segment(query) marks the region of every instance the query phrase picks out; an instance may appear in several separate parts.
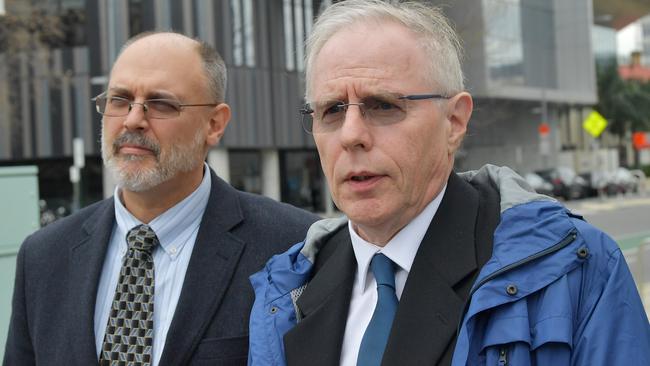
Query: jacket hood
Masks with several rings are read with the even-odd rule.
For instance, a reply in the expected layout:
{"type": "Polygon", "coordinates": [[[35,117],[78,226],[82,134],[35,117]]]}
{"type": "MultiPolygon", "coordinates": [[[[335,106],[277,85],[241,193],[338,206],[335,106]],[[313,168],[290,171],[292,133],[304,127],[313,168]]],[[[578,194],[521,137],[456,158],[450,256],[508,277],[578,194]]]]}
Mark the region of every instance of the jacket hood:
{"type": "MultiPolygon", "coordinates": [[[[524,179],[510,168],[487,164],[479,169],[457,174],[460,178],[471,184],[489,184],[498,189],[500,196],[500,210],[502,214],[507,210],[511,208],[519,205],[536,201],[549,202],[558,202],[550,197],[536,193],[524,179]]],[[[314,263],[316,256],[322,245],[329,237],[343,226],[347,224],[348,219],[345,215],[341,217],[324,219],[312,224],[308,232],[301,252],[310,262],[314,263]]]]}

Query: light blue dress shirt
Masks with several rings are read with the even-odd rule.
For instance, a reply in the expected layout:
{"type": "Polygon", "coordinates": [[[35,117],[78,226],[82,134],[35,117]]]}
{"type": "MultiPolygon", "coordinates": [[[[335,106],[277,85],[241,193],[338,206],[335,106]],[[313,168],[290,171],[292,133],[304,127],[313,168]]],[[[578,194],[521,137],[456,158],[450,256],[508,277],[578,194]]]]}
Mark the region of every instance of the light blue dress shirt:
{"type": "MultiPolygon", "coordinates": [[[[153,252],[155,277],[154,304],[154,329],[152,366],[156,366],[160,360],[167,335],[178,301],[203,214],[207,205],[211,189],[211,180],[209,168],[206,164],[202,182],[196,190],[183,200],[153,220],[149,224],[158,237],[160,244],[153,252]]],[[[126,235],[130,229],[142,223],[125,208],[120,199],[120,189],[115,189],[115,214],[116,220],[108,246],[107,253],[102,270],[96,300],[94,322],[96,349],[98,356],[101,349],[108,320],[110,309],[114,296],[124,255],[127,251],[126,235]]]]}

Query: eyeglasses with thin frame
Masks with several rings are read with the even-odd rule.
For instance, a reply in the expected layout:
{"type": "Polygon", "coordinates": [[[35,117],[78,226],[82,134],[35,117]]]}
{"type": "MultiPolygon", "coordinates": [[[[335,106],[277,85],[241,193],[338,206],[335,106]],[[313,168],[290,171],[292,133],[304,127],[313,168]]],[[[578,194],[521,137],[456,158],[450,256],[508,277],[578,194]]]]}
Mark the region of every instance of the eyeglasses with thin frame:
{"type": "Polygon", "coordinates": [[[117,96],[111,96],[105,92],[91,99],[95,102],[97,112],[108,117],[118,117],[127,116],[133,108],[134,105],[142,105],[145,114],[148,118],[159,119],[168,119],[178,117],[183,107],[216,106],[221,103],[188,104],[184,104],[179,101],[171,99],[149,99],[142,102],[135,102],[123,97],[117,96]]]}
{"type": "Polygon", "coordinates": [[[404,95],[396,93],[385,93],[363,97],[359,102],[353,103],[347,103],[339,100],[319,101],[305,104],[300,111],[302,118],[302,125],[306,132],[313,134],[327,133],[337,130],[345,119],[345,115],[349,106],[358,106],[366,123],[372,126],[384,126],[396,123],[405,119],[407,112],[408,101],[414,101],[432,99],[449,99],[452,97],[441,94],[426,94],[404,95]]]}

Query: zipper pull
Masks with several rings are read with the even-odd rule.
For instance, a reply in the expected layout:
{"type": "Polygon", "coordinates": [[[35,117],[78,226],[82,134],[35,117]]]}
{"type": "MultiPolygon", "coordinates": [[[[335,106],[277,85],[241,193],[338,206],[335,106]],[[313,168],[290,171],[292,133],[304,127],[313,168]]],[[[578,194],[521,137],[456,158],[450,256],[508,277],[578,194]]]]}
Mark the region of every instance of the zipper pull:
{"type": "Polygon", "coordinates": [[[504,346],[499,349],[499,356],[498,365],[501,366],[506,366],[508,365],[507,352],[507,348],[504,346]]]}

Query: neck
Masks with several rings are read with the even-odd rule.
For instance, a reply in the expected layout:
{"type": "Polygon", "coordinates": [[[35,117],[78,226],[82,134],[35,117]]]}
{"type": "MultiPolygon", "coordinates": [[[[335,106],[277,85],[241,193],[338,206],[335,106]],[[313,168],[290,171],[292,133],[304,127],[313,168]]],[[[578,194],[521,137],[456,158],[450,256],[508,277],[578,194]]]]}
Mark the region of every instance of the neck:
{"type": "Polygon", "coordinates": [[[126,209],[135,217],[143,223],[147,224],[160,215],[187,197],[199,187],[203,177],[203,171],[204,165],[200,164],[197,168],[189,172],[180,173],[168,180],[146,191],[137,192],[121,189],[121,199],[126,209]]]}

